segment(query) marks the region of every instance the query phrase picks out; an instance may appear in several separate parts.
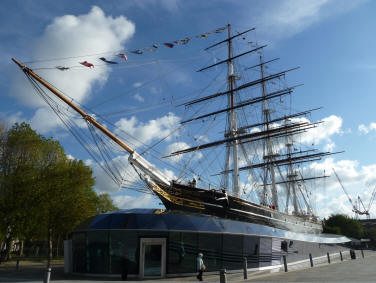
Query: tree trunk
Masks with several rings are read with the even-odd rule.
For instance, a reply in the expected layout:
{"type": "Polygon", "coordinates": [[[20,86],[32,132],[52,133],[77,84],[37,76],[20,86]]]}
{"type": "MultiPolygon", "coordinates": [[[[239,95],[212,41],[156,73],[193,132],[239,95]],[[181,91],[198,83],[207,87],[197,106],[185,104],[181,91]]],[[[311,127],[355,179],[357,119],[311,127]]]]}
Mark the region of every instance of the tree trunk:
{"type": "Polygon", "coordinates": [[[51,266],[51,262],[53,255],[53,251],[52,234],[52,230],[50,227],[48,230],[48,253],[47,264],[47,268],[50,268],[51,266]]]}
{"type": "Polygon", "coordinates": [[[21,240],[21,242],[19,250],[19,256],[22,257],[23,257],[24,244],[24,240],[21,240]]]}
{"type": "Polygon", "coordinates": [[[56,241],[56,252],[55,256],[58,257],[59,255],[60,242],[60,238],[61,238],[59,234],[56,241]]]}

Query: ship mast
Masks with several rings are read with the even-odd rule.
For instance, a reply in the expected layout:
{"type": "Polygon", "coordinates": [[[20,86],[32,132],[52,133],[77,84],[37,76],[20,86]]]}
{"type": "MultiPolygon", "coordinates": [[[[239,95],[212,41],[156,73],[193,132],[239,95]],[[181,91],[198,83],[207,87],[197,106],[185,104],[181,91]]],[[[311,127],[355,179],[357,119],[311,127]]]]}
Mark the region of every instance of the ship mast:
{"type": "MultiPolygon", "coordinates": [[[[232,195],[239,198],[239,178],[238,155],[238,140],[236,139],[237,135],[236,109],[234,107],[234,79],[235,79],[233,63],[232,59],[232,50],[231,27],[228,23],[228,62],[227,60],[228,68],[228,81],[229,95],[228,93],[229,101],[229,106],[232,110],[228,111],[229,119],[228,117],[229,125],[229,132],[226,134],[234,140],[228,144],[227,143],[227,148],[230,148],[231,143],[233,153],[232,157],[233,157],[232,185],[232,195]]],[[[226,156],[226,166],[228,166],[229,154],[229,150],[227,150],[228,156],[226,156]]]]}
{"type": "Polygon", "coordinates": [[[289,202],[293,204],[295,215],[303,214],[299,211],[301,199],[306,205],[308,214],[313,212],[301,188],[301,183],[321,178],[325,178],[329,176],[308,177],[298,176],[298,172],[294,170],[294,166],[301,163],[317,161],[323,157],[341,152],[322,152],[312,153],[313,150],[298,151],[292,148],[292,136],[300,135],[315,127],[322,122],[313,123],[299,119],[293,120],[292,119],[307,115],[320,108],[313,109],[281,116],[274,117],[270,107],[270,101],[279,97],[290,95],[298,85],[270,91],[266,86],[268,82],[284,77],[286,73],[296,70],[298,67],[271,74],[265,72],[265,65],[275,61],[280,58],[264,61],[261,53],[258,64],[245,69],[257,68],[260,72],[260,77],[256,79],[239,85],[235,84],[236,79],[233,62],[242,56],[260,51],[267,45],[256,46],[252,49],[236,55],[232,55],[232,39],[254,30],[253,28],[231,36],[231,26],[227,25],[228,33],[227,38],[206,48],[206,50],[226,42],[228,46],[228,54],[227,58],[198,70],[198,73],[219,65],[226,63],[228,68],[227,77],[228,86],[226,90],[215,93],[180,104],[189,107],[202,103],[221,98],[227,98],[227,107],[203,114],[191,117],[180,123],[184,124],[219,115],[226,114],[227,122],[224,138],[206,143],[202,143],[170,153],[167,157],[171,157],[225,145],[226,146],[224,170],[211,176],[222,175],[222,184],[226,188],[230,187],[230,173],[232,177],[232,195],[239,198],[239,172],[246,171],[250,172],[255,169],[262,170],[261,176],[261,190],[260,203],[266,206],[270,206],[277,210],[280,209],[279,199],[277,187],[282,184],[286,186],[286,204],[284,208],[288,211],[289,202]],[[262,111],[261,123],[238,126],[237,121],[237,109],[259,104],[262,111]],[[238,147],[244,148],[244,144],[253,144],[257,147],[261,141],[263,146],[260,164],[246,157],[247,165],[239,167],[238,160],[238,147]],[[260,86],[261,92],[260,96],[250,98],[243,100],[235,101],[235,94],[253,86],[260,86]],[[286,137],[286,152],[276,152],[275,141],[279,141],[286,137]]]}
{"type": "MultiPolygon", "coordinates": [[[[272,139],[271,139],[270,135],[267,135],[264,141],[263,152],[263,159],[266,160],[268,165],[264,167],[263,193],[262,198],[262,204],[267,205],[267,183],[270,177],[271,182],[272,204],[277,211],[279,207],[278,204],[278,198],[276,186],[275,181],[275,173],[273,161],[275,155],[273,151],[272,139]]],[[[264,77],[264,64],[262,55],[260,54],[259,58],[260,62],[260,67],[262,92],[262,96],[264,99],[262,106],[262,112],[264,123],[264,130],[268,132],[271,130],[270,123],[270,111],[266,97],[266,87],[264,77]]]]}

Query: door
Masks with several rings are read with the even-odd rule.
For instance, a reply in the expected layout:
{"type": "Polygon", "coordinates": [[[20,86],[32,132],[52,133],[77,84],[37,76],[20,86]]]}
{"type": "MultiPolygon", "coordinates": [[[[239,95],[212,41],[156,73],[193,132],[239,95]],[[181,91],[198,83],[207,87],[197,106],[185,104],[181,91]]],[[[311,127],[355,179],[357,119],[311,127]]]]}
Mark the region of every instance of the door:
{"type": "Polygon", "coordinates": [[[139,267],[140,265],[139,272],[140,278],[161,278],[165,277],[166,269],[166,238],[140,238],[140,262],[139,267]]]}

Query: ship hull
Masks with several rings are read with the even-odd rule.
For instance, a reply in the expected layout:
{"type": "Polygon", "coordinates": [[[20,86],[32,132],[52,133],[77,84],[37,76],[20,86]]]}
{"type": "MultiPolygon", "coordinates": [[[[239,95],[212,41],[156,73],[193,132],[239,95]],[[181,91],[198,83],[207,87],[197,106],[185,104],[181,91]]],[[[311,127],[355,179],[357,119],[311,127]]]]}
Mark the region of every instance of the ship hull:
{"type": "Polygon", "coordinates": [[[242,199],[230,196],[225,197],[225,194],[212,190],[207,190],[175,183],[171,184],[173,185],[168,186],[164,184],[156,184],[152,185],[152,189],[157,196],[161,199],[167,210],[190,212],[209,215],[268,226],[293,232],[313,234],[320,234],[322,231],[322,225],[318,222],[291,215],[286,214],[274,209],[256,204],[242,199]]]}

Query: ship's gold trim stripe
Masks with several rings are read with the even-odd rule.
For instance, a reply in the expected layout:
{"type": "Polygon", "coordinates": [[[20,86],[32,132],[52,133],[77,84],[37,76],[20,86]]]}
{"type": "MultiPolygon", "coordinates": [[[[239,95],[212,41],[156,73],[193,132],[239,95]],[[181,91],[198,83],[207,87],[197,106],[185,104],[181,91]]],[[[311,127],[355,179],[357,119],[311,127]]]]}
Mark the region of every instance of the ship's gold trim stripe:
{"type": "Polygon", "coordinates": [[[166,192],[158,186],[159,185],[154,184],[152,189],[158,194],[160,195],[171,202],[177,205],[190,207],[203,210],[204,209],[205,209],[203,202],[191,200],[186,198],[178,197],[171,195],[166,192]]]}

